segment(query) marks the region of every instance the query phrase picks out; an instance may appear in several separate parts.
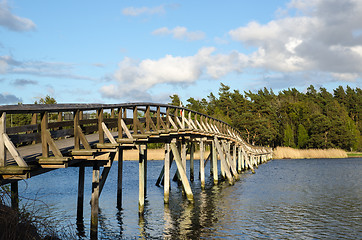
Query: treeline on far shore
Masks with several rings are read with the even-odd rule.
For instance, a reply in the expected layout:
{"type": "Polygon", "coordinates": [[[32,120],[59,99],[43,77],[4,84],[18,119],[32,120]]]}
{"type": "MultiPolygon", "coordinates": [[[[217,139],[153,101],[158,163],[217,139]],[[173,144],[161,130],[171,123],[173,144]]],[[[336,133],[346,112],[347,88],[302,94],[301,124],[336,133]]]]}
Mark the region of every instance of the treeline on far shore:
{"type": "MultiPolygon", "coordinates": [[[[345,90],[341,85],[331,93],[324,88],[317,89],[312,85],[308,87],[305,93],[300,92],[294,88],[281,91],[276,94],[270,89],[264,88],[256,92],[246,91],[242,93],[238,90],[230,90],[230,87],[221,83],[217,97],[213,92],[201,100],[192,98],[187,99],[184,107],[206,114],[224,121],[241,131],[245,140],[250,144],[274,147],[282,146],[303,149],[321,149],[336,148],[348,151],[362,151],[362,91],[359,87],[354,89],[347,86],[345,90]]],[[[180,99],[178,95],[170,96],[172,105],[180,106],[180,99]]]]}

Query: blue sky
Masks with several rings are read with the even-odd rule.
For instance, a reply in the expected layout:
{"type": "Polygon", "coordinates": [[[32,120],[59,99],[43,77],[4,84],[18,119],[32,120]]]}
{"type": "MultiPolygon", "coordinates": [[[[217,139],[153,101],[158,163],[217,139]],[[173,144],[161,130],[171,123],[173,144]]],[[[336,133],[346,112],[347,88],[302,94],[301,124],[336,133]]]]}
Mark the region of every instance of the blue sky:
{"type": "Polygon", "coordinates": [[[192,1],[80,1],[0,0],[0,104],[31,103],[49,94],[60,103],[114,103],[147,101],[167,103],[170,95],[178,94],[185,103],[190,96],[197,99],[206,98],[210,92],[217,93],[221,82],[241,91],[256,91],[264,87],[271,88],[276,92],[294,87],[303,92],[311,83],[317,87],[324,87],[331,91],[339,85],[361,88],[362,64],[362,2],[358,0],[312,0],[268,1],[264,0],[192,1]]]}

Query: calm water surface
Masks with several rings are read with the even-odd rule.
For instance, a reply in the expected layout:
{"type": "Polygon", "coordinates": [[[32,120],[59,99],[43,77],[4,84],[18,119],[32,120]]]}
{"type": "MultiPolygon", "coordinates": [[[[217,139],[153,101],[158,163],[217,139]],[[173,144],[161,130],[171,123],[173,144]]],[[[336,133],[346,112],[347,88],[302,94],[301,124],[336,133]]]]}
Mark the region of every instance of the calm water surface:
{"type": "MultiPolygon", "coordinates": [[[[274,160],[259,166],[255,174],[246,171],[240,175],[240,180],[230,187],[225,181],[214,187],[209,176],[209,169],[206,169],[206,189],[202,192],[197,174],[192,185],[195,201],[194,206],[188,203],[176,183],[171,183],[170,203],[168,207],[163,204],[163,188],[156,187],[155,183],[164,161],[148,161],[147,195],[144,218],[138,218],[138,161],[124,161],[123,192],[123,208],[120,212],[116,207],[117,162],[112,167],[100,199],[99,239],[133,239],[137,238],[152,239],[220,239],[362,239],[362,158],[347,159],[274,160]]],[[[85,189],[84,232],[76,228],[76,212],[78,168],[67,168],[50,172],[22,182],[19,187],[19,193],[22,197],[40,200],[36,202],[37,207],[41,207],[44,215],[49,214],[57,222],[60,229],[64,227],[70,228],[79,239],[89,239],[91,181],[91,168],[86,169],[85,189]]],[[[195,174],[199,170],[195,161],[195,174]]],[[[27,200],[23,198],[22,203],[27,204],[27,200]]],[[[172,174],[176,167],[172,166],[172,174]]]]}

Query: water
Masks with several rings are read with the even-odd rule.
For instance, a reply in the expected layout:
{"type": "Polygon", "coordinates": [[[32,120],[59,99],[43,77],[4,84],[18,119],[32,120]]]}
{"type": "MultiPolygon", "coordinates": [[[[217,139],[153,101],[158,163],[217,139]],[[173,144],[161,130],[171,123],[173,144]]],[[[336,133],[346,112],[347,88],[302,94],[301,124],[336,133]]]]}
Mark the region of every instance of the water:
{"type": "MultiPolygon", "coordinates": [[[[171,239],[326,239],[362,239],[362,158],[347,159],[274,160],[259,166],[255,175],[245,171],[233,187],[224,182],[214,187],[207,167],[206,170],[206,189],[202,192],[198,178],[198,161],[195,162],[195,181],[191,184],[195,200],[194,206],[189,204],[176,183],[172,182],[169,208],[163,204],[163,189],[155,186],[158,175],[163,165],[163,161],[148,161],[147,194],[144,219],[138,218],[138,161],[124,161],[123,192],[123,210],[117,211],[116,204],[117,161],[111,170],[100,199],[99,239],[158,239],[162,238],[171,239]]],[[[89,239],[91,181],[91,168],[86,169],[85,188],[84,233],[77,231],[76,222],[76,212],[78,168],[69,168],[54,171],[27,180],[19,185],[19,196],[40,200],[36,202],[37,207],[41,207],[40,213],[51,214],[60,230],[65,226],[69,226],[79,239],[89,239]]],[[[171,171],[173,175],[176,168],[174,164],[171,171]]],[[[21,203],[26,204],[27,200],[23,199],[21,203]]]]}

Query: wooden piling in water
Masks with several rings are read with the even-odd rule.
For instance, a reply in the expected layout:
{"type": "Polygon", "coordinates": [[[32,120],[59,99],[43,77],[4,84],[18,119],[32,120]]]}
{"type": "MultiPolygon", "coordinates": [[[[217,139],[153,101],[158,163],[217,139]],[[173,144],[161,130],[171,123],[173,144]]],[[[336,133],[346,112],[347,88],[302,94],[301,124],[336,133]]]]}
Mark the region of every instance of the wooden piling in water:
{"type": "Polygon", "coordinates": [[[193,182],[194,180],[194,156],[195,148],[195,144],[192,140],[190,143],[190,181],[193,182]]]}
{"type": "Polygon", "coordinates": [[[145,194],[145,171],[146,153],[146,146],[144,145],[139,145],[139,215],[143,215],[144,213],[145,194]]]}
{"type": "Polygon", "coordinates": [[[18,185],[18,181],[16,181],[11,183],[11,208],[15,210],[19,210],[19,202],[18,185]]]}
{"type": "Polygon", "coordinates": [[[214,141],[212,141],[211,148],[212,154],[213,170],[213,181],[215,185],[218,184],[218,171],[217,158],[217,154],[216,147],[214,141]]]}
{"type": "Polygon", "coordinates": [[[99,202],[99,174],[100,170],[99,166],[96,162],[93,167],[92,182],[92,187],[91,206],[91,226],[90,233],[91,239],[97,239],[98,231],[98,222],[99,202]]]}
{"type": "Polygon", "coordinates": [[[204,142],[202,138],[200,141],[200,172],[201,188],[204,189],[205,187],[205,178],[204,161],[204,142]]]}
{"type": "Polygon", "coordinates": [[[78,184],[78,188],[77,207],[77,224],[83,224],[83,220],[84,202],[84,185],[85,167],[83,166],[79,166],[79,173],[78,184]]]}
{"type": "Polygon", "coordinates": [[[169,203],[169,199],[170,183],[170,145],[171,144],[167,143],[165,145],[165,151],[164,168],[164,203],[167,204],[169,203]]]}
{"type": "Polygon", "coordinates": [[[117,148],[118,156],[118,169],[117,186],[117,207],[120,211],[122,207],[122,192],[123,170],[123,149],[120,147],[117,148]]]}

